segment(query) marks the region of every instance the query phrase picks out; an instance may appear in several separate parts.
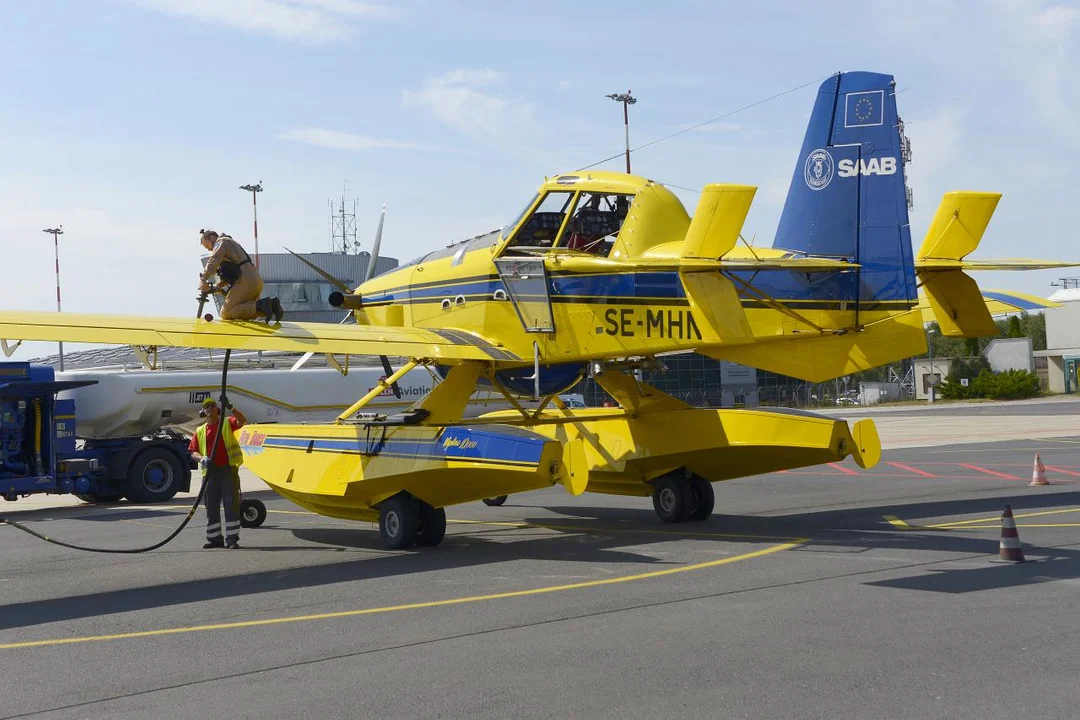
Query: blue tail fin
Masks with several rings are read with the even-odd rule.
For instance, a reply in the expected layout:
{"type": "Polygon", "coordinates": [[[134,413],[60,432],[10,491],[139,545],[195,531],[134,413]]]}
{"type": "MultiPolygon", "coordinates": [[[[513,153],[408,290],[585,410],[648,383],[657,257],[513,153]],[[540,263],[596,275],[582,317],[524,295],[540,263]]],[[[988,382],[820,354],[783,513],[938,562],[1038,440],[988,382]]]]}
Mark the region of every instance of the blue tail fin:
{"type": "Polygon", "coordinates": [[[909,224],[904,167],[907,156],[906,140],[897,113],[894,79],[889,75],[866,72],[853,72],[834,75],[820,86],[773,246],[808,255],[846,258],[861,265],[856,282],[834,283],[834,291],[841,287],[843,298],[867,310],[903,307],[917,302],[917,294],[909,224]]]}

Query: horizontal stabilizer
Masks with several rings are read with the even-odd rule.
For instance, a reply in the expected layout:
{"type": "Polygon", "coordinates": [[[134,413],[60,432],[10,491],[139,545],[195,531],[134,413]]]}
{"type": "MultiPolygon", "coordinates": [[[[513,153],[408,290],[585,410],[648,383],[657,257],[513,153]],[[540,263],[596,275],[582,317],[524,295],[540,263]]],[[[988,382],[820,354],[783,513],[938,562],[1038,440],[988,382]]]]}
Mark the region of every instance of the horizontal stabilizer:
{"type": "Polygon", "coordinates": [[[1080,262],[1071,262],[1018,258],[1007,258],[1009,259],[979,260],[921,259],[916,261],[916,269],[920,271],[952,270],[987,271],[1032,270],[1051,269],[1080,266],[1080,262]]]}
{"type": "Polygon", "coordinates": [[[958,270],[943,272],[936,272],[923,277],[924,287],[934,315],[944,335],[954,337],[982,337],[996,335],[998,331],[975,280],[958,270]]]}
{"type": "Polygon", "coordinates": [[[976,249],[984,233],[1001,197],[1000,193],[962,191],[946,192],[930,225],[917,257],[916,268],[920,261],[928,259],[960,260],[976,249]]]}
{"type": "Polygon", "coordinates": [[[838,272],[860,268],[858,264],[845,260],[808,256],[802,257],[764,258],[758,259],[726,259],[722,261],[722,267],[727,270],[743,270],[747,271],[770,270],[793,270],[801,272],[838,272]]]}
{"type": "Polygon", "coordinates": [[[704,188],[683,244],[683,257],[717,259],[728,253],[736,244],[757,188],[750,186],[723,184],[710,184],[704,188]]]}

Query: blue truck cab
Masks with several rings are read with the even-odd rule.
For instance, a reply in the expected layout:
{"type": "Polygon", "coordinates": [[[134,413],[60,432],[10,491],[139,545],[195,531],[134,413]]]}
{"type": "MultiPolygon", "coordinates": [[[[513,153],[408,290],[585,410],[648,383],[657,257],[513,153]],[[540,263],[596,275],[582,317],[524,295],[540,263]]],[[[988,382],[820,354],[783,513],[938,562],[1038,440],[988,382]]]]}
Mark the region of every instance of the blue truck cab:
{"type": "Polygon", "coordinates": [[[87,502],[115,502],[125,497],[136,503],[162,502],[190,489],[191,470],[195,467],[187,452],[187,439],[177,433],[158,431],[154,436],[79,440],[75,401],[56,399],[59,392],[91,384],[93,381],[56,381],[53,367],[22,362],[0,363],[0,495],[10,501],[33,494],[73,494],[87,502]]]}

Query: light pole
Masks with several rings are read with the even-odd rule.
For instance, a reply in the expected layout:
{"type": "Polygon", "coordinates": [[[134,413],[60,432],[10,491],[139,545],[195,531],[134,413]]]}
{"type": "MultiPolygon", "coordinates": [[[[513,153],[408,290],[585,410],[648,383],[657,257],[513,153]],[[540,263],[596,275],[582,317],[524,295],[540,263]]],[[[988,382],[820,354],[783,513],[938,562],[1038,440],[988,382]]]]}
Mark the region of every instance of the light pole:
{"type": "Polygon", "coordinates": [[[928,328],[927,332],[928,350],[929,352],[928,403],[934,403],[935,387],[935,379],[933,361],[933,340],[934,332],[933,328],[928,328]]]}
{"type": "Polygon", "coordinates": [[[256,200],[257,194],[263,190],[260,182],[254,185],[243,185],[238,188],[252,193],[253,205],[254,251],[255,249],[255,267],[259,268],[258,230],[257,221],[257,204],[256,200]]]}
{"type": "Polygon", "coordinates": [[[610,94],[605,96],[623,104],[624,110],[625,148],[626,170],[627,174],[631,173],[630,156],[629,131],[628,126],[628,105],[635,104],[638,100],[632,96],[629,90],[624,94],[610,94]]]}
{"type": "MultiPolygon", "coordinates": [[[[54,238],[54,252],[55,262],[56,284],[57,312],[61,312],[61,297],[58,252],[58,235],[63,234],[62,225],[57,228],[44,229],[43,232],[52,234],[54,238]]],[[[63,343],[59,341],[59,368],[62,373],[64,368],[63,343]]]]}

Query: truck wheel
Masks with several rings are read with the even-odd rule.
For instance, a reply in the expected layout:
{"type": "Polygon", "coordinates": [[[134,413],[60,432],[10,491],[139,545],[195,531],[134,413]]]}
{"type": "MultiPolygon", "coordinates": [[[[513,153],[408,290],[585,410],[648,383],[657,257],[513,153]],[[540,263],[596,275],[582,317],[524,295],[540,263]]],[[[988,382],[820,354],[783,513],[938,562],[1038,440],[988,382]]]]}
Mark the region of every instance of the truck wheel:
{"type": "Polygon", "coordinates": [[[177,456],[170,451],[160,447],[152,447],[138,454],[134,459],[128,471],[127,478],[128,485],[126,495],[130,501],[140,503],[151,503],[168,501],[175,495],[179,487],[184,471],[177,456]]]}
{"type": "Polygon", "coordinates": [[[504,504],[508,497],[507,495],[501,495],[493,498],[489,498],[483,499],[483,503],[488,506],[500,506],[504,504]]]}
{"type": "Polygon", "coordinates": [[[256,528],[261,526],[266,518],[267,512],[265,504],[261,501],[257,499],[245,499],[241,501],[240,513],[241,517],[241,526],[245,528],[256,528]]]}
{"type": "Polygon", "coordinates": [[[113,504],[123,500],[123,494],[83,493],[74,495],[83,502],[94,504],[113,504]]]}

